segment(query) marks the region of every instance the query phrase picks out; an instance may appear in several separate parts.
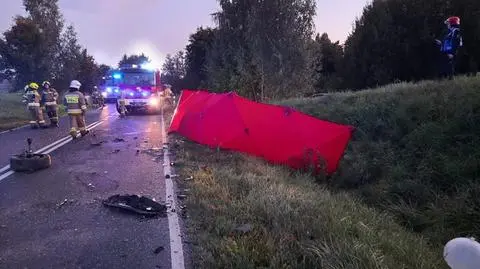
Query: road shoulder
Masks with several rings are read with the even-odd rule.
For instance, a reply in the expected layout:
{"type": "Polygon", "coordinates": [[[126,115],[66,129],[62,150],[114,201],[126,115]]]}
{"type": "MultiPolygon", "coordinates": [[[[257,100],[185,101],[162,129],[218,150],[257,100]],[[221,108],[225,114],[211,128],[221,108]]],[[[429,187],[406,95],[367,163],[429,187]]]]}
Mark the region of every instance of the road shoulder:
{"type": "Polygon", "coordinates": [[[263,161],[238,154],[209,149],[187,141],[177,136],[172,136],[171,140],[177,153],[177,170],[180,176],[180,180],[190,191],[186,201],[188,232],[193,241],[193,259],[195,268],[371,268],[445,268],[441,258],[441,250],[433,249],[419,236],[409,232],[395,222],[390,216],[363,205],[360,201],[345,193],[331,193],[318,184],[309,176],[292,172],[281,167],[266,165],[263,161]]]}

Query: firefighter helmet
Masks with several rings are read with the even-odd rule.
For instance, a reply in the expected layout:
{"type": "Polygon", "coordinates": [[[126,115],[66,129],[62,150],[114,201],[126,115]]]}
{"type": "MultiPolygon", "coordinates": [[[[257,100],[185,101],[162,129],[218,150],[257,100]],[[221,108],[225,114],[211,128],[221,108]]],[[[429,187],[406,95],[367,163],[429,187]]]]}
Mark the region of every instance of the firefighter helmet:
{"type": "Polygon", "coordinates": [[[48,81],[44,81],[42,84],[43,87],[48,86],[46,85],[51,86],[51,83],[48,81]]]}
{"type": "Polygon", "coordinates": [[[39,89],[39,85],[37,83],[33,82],[29,84],[28,87],[32,89],[37,90],[39,89]]]}
{"type": "Polygon", "coordinates": [[[81,85],[81,83],[77,80],[72,80],[70,84],[70,88],[77,89],[77,90],[80,89],[81,85]]]}
{"type": "Polygon", "coordinates": [[[456,16],[451,16],[453,17],[449,17],[445,22],[445,24],[454,25],[460,25],[460,18],[456,16]]]}

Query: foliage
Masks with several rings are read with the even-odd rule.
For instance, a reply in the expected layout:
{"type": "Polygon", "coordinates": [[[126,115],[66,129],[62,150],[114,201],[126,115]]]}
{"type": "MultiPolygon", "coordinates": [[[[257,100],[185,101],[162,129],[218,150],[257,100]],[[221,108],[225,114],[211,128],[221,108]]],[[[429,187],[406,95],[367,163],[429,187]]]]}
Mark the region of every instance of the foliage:
{"type": "Polygon", "coordinates": [[[4,69],[8,68],[11,72],[3,72],[3,76],[15,82],[15,89],[23,89],[23,85],[31,81],[40,82],[44,80],[53,81],[55,87],[61,91],[67,88],[70,81],[81,77],[88,87],[99,82],[99,76],[97,72],[98,68],[90,55],[85,55],[86,51],[79,45],[77,35],[73,26],[64,27],[63,17],[58,6],[58,0],[24,0],[23,2],[28,15],[25,17],[17,16],[12,27],[4,33],[4,38],[0,38],[0,58],[4,69]]]}
{"type": "Polygon", "coordinates": [[[132,55],[126,56],[128,55],[124,54],[118,65],[120,66],[123,65],[130,65],[134,64],[139,65],[150,62],[150,59],[143,53],[139,55],[132,55]]]}
{"type": "Polygon", "coordinates": [[[216,91],[237,90],[240,94],[257,99],[270,98],[276,96],[296,96],[301,95],[311,90],[310,69],[307,46],[313,31],[313,17],[315,13],[315,1],[307,0],[265,1],[254,0],[250,1],[223,1],[218,1],[222,10],[214,15],[217,24],[213,46],[209,50],[207,62],[208,86],[216,91]]]}
{"type": "Polygon", "coordinates": [[[162,78],[161,76],[162,83],[172,85],[172,89],[178,91],[183,87],[183,80],[186,74],[185,63],[185,54],[183,51],[179,51],[173,56],[169,54],[166,57],[164,64],[162,68],[162,78]]]}
{"type": "Polygon", "coordinates": [[[441,249],[431,246],[420,236],[408,231],[396,223],[390,215],[368,207],[354,197],[343,192],[334,193],[315,183],[312,177],[301,174],[293,174],[287,169],[277,166],[267,165],[263,161],[233,153],[219,151],[178,139],[171,142],[177,150],[176,166],[179,170],[180,178],[190,178],[183,182],[190,191],[186,202],[186,223],[191,236],[188,240],[192,241],[194,268],[349,268],[363,269],[432,268],[440,269],[447,268],[441,257],[441,249]]]}
{"type": "Polygon", "coordinates": [[[334,43],[329,39],[328,34],[325,33],[320,36],[318,34],[312,43],[310,48],[311,52],[313,73],[314,85],[316,91],[324,91],[327,89],[334,89],[339,87],[343,84],[340,75],[343,57],[343,49],[338,41],[334,43]]]}
{"type": "Polygon", "coordinates": [[[215,36],[215,30],[210,28],[198,28],[196,32],[190,36],[189,43],[186,47],[185,64],[186,71],[184,83],[187,88],[196,88],[206,86],[208,76],[207,75],[206,68],[207,54],[212,47],[215,36]]]}
{"type": "Polygon", "coordinates": [[[480,52],[476,49],[476,45],[480,40],[480,22],[477,17],[480,12],[480,2],[473,0],[450,1],[444,0],[427,0],[423,1],[411,0],[395,0],[383,1],[377,0],[365,7],[362,16],[355,21],[355,27],[345,43],[345,69],[342,75],[346,83],[344,86],[356,89],[386,84],[395,81],[415,81],[436,76],[440,67],[439,59],[440,55],[439,48],[434,42],[436,38],[441,39],[446,29],[442,22],[449,16],[453,14],[461,17],[464,42],[464,47],[459,51],[458,60],[458,72],[476,71],[476,66],[480,61],[480,52]]]}
{"type": "Polygon", "coordinates": [[[480,233],[480,200],[477,194],[479,189],[480,131],[480,78],[460,78],[452,82],[438,82],[428,81],[415,84],[396,84],[373,90],[332,94],[314,99],[299,99],[282,102],[320,118],[352,125],[357,128],[354,138],[347,151],[339,172],[330,182],[331,186],[356,192],[368,203],[393,213],[399,222],[429,238],[433,243],[442,244],[457,236],[471,236],[478,237],[480,233]]]}

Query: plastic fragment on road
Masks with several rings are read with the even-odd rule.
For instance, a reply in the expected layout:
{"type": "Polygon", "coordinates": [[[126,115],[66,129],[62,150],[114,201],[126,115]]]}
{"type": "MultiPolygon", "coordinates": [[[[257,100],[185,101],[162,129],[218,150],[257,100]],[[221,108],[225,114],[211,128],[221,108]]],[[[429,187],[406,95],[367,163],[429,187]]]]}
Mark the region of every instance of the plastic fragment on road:
{"type": "Polygon", "coordinates": [[[354,131],[354,127],[321,120],[288,107],[255,102],[242,97],[232,92],[221,94],[199,91],[183,90],[168,131],[170,133],[177,133],[190,140],[218,150],[223,149],[236,151],[259,157],[275,164],[286,165],[294,169],[311,169],[315,172],[325,172],[330,175],[335,172],[354,131]]]}
{"type": "Polygon", "coordinates": [[[446,262],[451,269],[478,269],[480,265],[480,243],[473,238],[460,237],[450,240],[445,246],[443,255],[446,262]]]}
{"type": "Polygon", "coordinates": [[[113,195],[107,199],[102,201],[103,205],[109,207],[118,208],[138,214],[148,216],[152,216],[165,215],[167,211],[166,205],[157,202],[149,198],[144,196],[132,195],[113,195]]]}

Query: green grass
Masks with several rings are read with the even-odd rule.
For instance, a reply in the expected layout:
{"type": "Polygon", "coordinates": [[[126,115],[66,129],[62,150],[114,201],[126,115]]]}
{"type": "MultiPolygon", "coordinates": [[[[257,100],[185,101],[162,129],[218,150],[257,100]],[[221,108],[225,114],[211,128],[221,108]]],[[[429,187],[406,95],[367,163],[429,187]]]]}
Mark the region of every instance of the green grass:
{"type": "Polygon", "coordinates": [[[398,224],[387,214],[363,205],[358,199],[344,192],[333,193],[316,183],[314,178],[300,174],[294,174],[284,168],[267,165],[259,160],[232,153],[218,152],[177,138],[176,144],[177,166],[182,179],[193,176],[193,180],[180,181],[189,189],[187,203],[187,222],[190,236],[192,236],[195,268],[350,268],[354,269],[387,268],[446,268],[441,255],[442,249],[433,248],[419,235],[409,232],[398,224]],[[248,223],[253,229],[245,234],[236,232],[234,228],[248,223]]]}
{"type": "Polygon", "coordinates": [[[319,118],[353,125],[358,128],[341,165],[339,173],[327,184],[334,189],[349,190],[357,194],[367,203],[392,214],[404,226],[427,237],[434,244],[442,244],[456,236],[480,236],[480,201],[478,197],[480,189],[480,90],[480,78],[459,77],[454,81],[435,82],[427,81],[416,84],[403,83],[366,91],[337,93],[314,99],[296,99],[282,102],[319,118]]]}
{"type": "Polygon", "coordinates": [[[25,104],[22,103],[22,95],[18,93],[0,93],[0,130],[4,130],[17,127],[28,123],[29,118],[28,117],[29,115],[27,110],[25,104]]]}
{"type": "MultiPolygon", "coordinates": [[[[21,126],[26,124],[30,121],[30,116],[27,109],[25,104],[22,101],[22,93],[0,93],[0,131],[6,130],[21,126]]],[[[59,115],[61,116],[65,115],[65,109],[63,105],[59,105],[59,115]]]]}
{"type": "Polygon", "coordinates": [[[186,201],[189,233],[192,238],[195,267],[203,268],[447,268],[441,256],[445,242],[457,236],[480,236],[479,166],[480,162],[480,78],[459,77],[454,81],[407,83],[395,84],[376,89],[354,92],[331,93],[318,98],[286,100],[278,103],[291,106],[320,118],[358,127],[337,173],[327,180],[269,165],[260,160],[233,153],[213,150],[176,138],[178,167],[182,179],[193,176],[193,180],[179,180],[190,190],[186,201]],[[249,224],[253,229],[245,234],[240,234],[234,229],[241,224],[249,224]]]}

